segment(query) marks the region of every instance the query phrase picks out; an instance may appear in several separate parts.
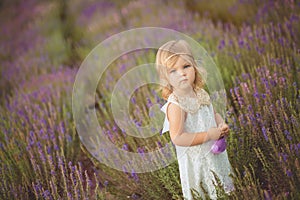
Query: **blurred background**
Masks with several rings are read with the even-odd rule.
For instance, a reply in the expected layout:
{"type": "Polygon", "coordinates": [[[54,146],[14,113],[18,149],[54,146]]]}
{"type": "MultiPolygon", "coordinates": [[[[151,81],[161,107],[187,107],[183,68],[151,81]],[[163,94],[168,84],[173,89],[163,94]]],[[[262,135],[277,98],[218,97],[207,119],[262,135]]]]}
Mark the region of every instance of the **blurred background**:
{"type": "MultiPolygon", "coordinates": [[[[95,46],[110,36],[129,29],[148,26],[163,27],[179,31],[188,35],[200,43],[209,53],[220,70],[227,94],[227,107],[226,118],[231,129],[227,150],[234,172],[235,192],[228,197],[217,183],[219,199],[300,199],[300,131],[299,96],[300,54],[300,2],[291,0],[179,0],[175,1],[167,0],[148,1],[144,0],[114,0],[110,1],[98,0],[1,0],[0,5],[0,70],[1,74],[0,87],[0,199],[182,199],[178,165],[174,163],[160,170],[142,174],[121,172],[103,165],[90,154],[81,143],[72,116],[72,90],[76,74],[82,61],[95,46]]],[[[144,62],[153,61],[153,55],[146,56],[138,53],[129,58],[125,56],[112,64],[104,77],[104,84],[98,86],[95,105],[100,124],[105,128],[104,134],[121,149],[142,154],[164,146],[171,140],[168,136],[157,133],[153,138],[141,139],[127,136],[114,123],[109,106],[111,90],[118,79],[133,66],[144,62]]],[[[164,103],[154,86],[146,86],[131,97],[131,114],[137,126],[147,124],[148,108],[155,103],[164,103]]],[[[195,193],[195,199],[199,199],[195,193]]]]}

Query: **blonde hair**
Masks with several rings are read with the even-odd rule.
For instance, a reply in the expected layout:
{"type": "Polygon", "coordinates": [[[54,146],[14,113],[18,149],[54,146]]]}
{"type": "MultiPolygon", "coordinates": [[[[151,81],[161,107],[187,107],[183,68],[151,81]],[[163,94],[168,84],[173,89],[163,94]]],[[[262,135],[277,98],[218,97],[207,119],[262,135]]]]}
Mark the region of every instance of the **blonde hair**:
{"type": "Polygon", "coordinates": [[[205,83],[204,78],[203,80],[198,69],[190,48],[187,42],[183,40],[173,40],[166,43],[159,48],[156,55],[156,69],[160,78],[161,84],[160,88],[162,93],[162,97],[166,100],[167,100],[169,96],[173,91],[172,87],[169,83],[167,75],[167,69],[172,67],[177,61],[179,57],[183,58],[187,61],[194,67],[195,71],[195,79],[193,84],[193,88],[195,91],[203,87],[205,83]]]}

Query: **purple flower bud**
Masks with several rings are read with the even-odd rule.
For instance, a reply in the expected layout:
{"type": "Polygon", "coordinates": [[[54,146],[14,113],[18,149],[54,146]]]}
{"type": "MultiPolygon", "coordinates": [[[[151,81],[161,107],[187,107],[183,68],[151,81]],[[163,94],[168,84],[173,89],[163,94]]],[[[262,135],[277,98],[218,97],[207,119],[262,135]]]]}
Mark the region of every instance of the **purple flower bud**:
{"type": "Polygon", "coordinates": [[[139,180],[138,176],[132,168],[131,176],[135,181],[136,182],[140,181],[139,180]]]}
{"type": "Polygon", "coordinates": [[[136,194],[135,193],[131,195],[131,198],[135,200],[139,199],[140,197],[136,194]]]}
{"type": "Polygon", "coordinates": [[[112,129],[114,131],[112,132],[117,132],[118,130],[117,126],[115,124],[112,129]]]}
{"type": "Polygon", "coordinates": [[[292,171],[288,169],[287,171],[286,169],[286,174],[288,177],[292,177],[293,175],[292,171]]]}
{"type": "Polygon", "coordinates": [[[122,73],[126,71],[126,65],[124,64],[123,63],[119,69],[119,72],[122,73]]]}
{"type": "Polygon", "coordinates": [[[292,138],[288,130],[284,130],[284,134],[285,134],[288,140],[292,140],[292,138]]]}
{"type": "Polygon", "coordinates": [[[43,195],[42,195],[44,199],[52,199],[51,196],[51,194],[49,190],[45,190],[43,193],[43,195]]]}
{"type": "Polygon", "coordinates": [[[285,153],[279,153],[280,158],[283,159],[284,162],[286,162],[288,157],[289,156],[285,153]]]}
{"type": "Polygon", "coordinates": [[[124,150],[128,151],[129,150],[128,145],[129,144],[124,144],[122,148],[124,150]]]}
{"type": "Polygon", "coordinates": [[[147,97],[147,107],[150,108],[153,104],[150,98],[147,97]]]}
{"type": "Polygon", "coordinates": [[[139,154],[143,157],[144,157],[144,151],[142,147],[138,147],[137,151],[138,151],[139,154]]]}
{"type": "Polygon", "coordinates": [[[106,179],[104,182],[104,186],[107,187],[109,183],[106,179]]]}
{"type": "Polygon", "coordinates": [[[136,99],[137,98],[133,97],[132,96],[131,101],[133,104],[136,104],[136,99]]]}
{"type": "Polygon", "coordinates": [[[157,143],[159,148],[163,147],[163,146],[159,140],[157,143]]]}
{"type": "Polygon", "coordinates": [[[267,132],[265,127],[262,127],[262,131],[265,139],[267,142],[268,140],[267,132]]]}
{"type": "Polygon", "coordinates": [[[238,42],[239,47],[242,48],[244,47],[244,42],[241,38],[238,42]]]}
{"type": "Polygon", "coordinates": [[[218,46],[218,49],[221,50],[223,49],[225,45],[225,41],[223,40],[221,40],[218,46]]]}

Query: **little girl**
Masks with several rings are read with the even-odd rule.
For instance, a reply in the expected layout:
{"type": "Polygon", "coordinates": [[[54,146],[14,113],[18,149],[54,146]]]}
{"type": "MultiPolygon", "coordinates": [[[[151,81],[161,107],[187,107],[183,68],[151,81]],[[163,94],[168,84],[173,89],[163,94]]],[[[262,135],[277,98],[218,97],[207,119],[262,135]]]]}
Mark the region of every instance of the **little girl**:
{"type": "Polygon", "coordinates": [[[203,89],[204,83],[197,68],[195,61],[189,46],[183,39],[178,41],[170,41],[159,48],[156,57],[156,65],[162,86],[162,97],[168,101],[162,108],[166,115],[163,132],[169,131],[172,142],[175,144],[180,173],[181,182],[184,199],[193,199],[191,190],[195,190],[200,194],[202,198],[205,198],[203,188],[212,200],[217,198],[214,182],[216,183],[215,174],[219,178],[226,192],[233,191],[233,183],[229,176],[231,169],[226,150],[218,154],[212,153],[212,146],[217,140],[226,136],[230,133],[228,125],[224,123],[222,117],[218,114],[214,112],[208,93],[203,89]]]}

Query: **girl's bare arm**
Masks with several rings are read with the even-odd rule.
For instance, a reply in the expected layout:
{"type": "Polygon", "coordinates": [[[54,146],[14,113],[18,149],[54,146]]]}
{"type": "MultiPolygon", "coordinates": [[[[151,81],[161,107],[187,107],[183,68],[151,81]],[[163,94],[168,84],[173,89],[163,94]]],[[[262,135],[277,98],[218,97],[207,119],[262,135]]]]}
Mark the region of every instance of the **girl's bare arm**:
{"type": "Polygon", "coordinates": [[[167,109],[167,116],[169,121],[170,129],[170,131],[169,129],[171,139],[174,144],[180,146],[192,146],[201,144],[206,142],[210,140],[217,140],[220,136],[221,133],[219,129],[215,127],[216,128],[211,128],[206,132],[189,133],[183,132],[183,127],[185,119],[185,113],[178,105],[170,103],[167,109]]]}

